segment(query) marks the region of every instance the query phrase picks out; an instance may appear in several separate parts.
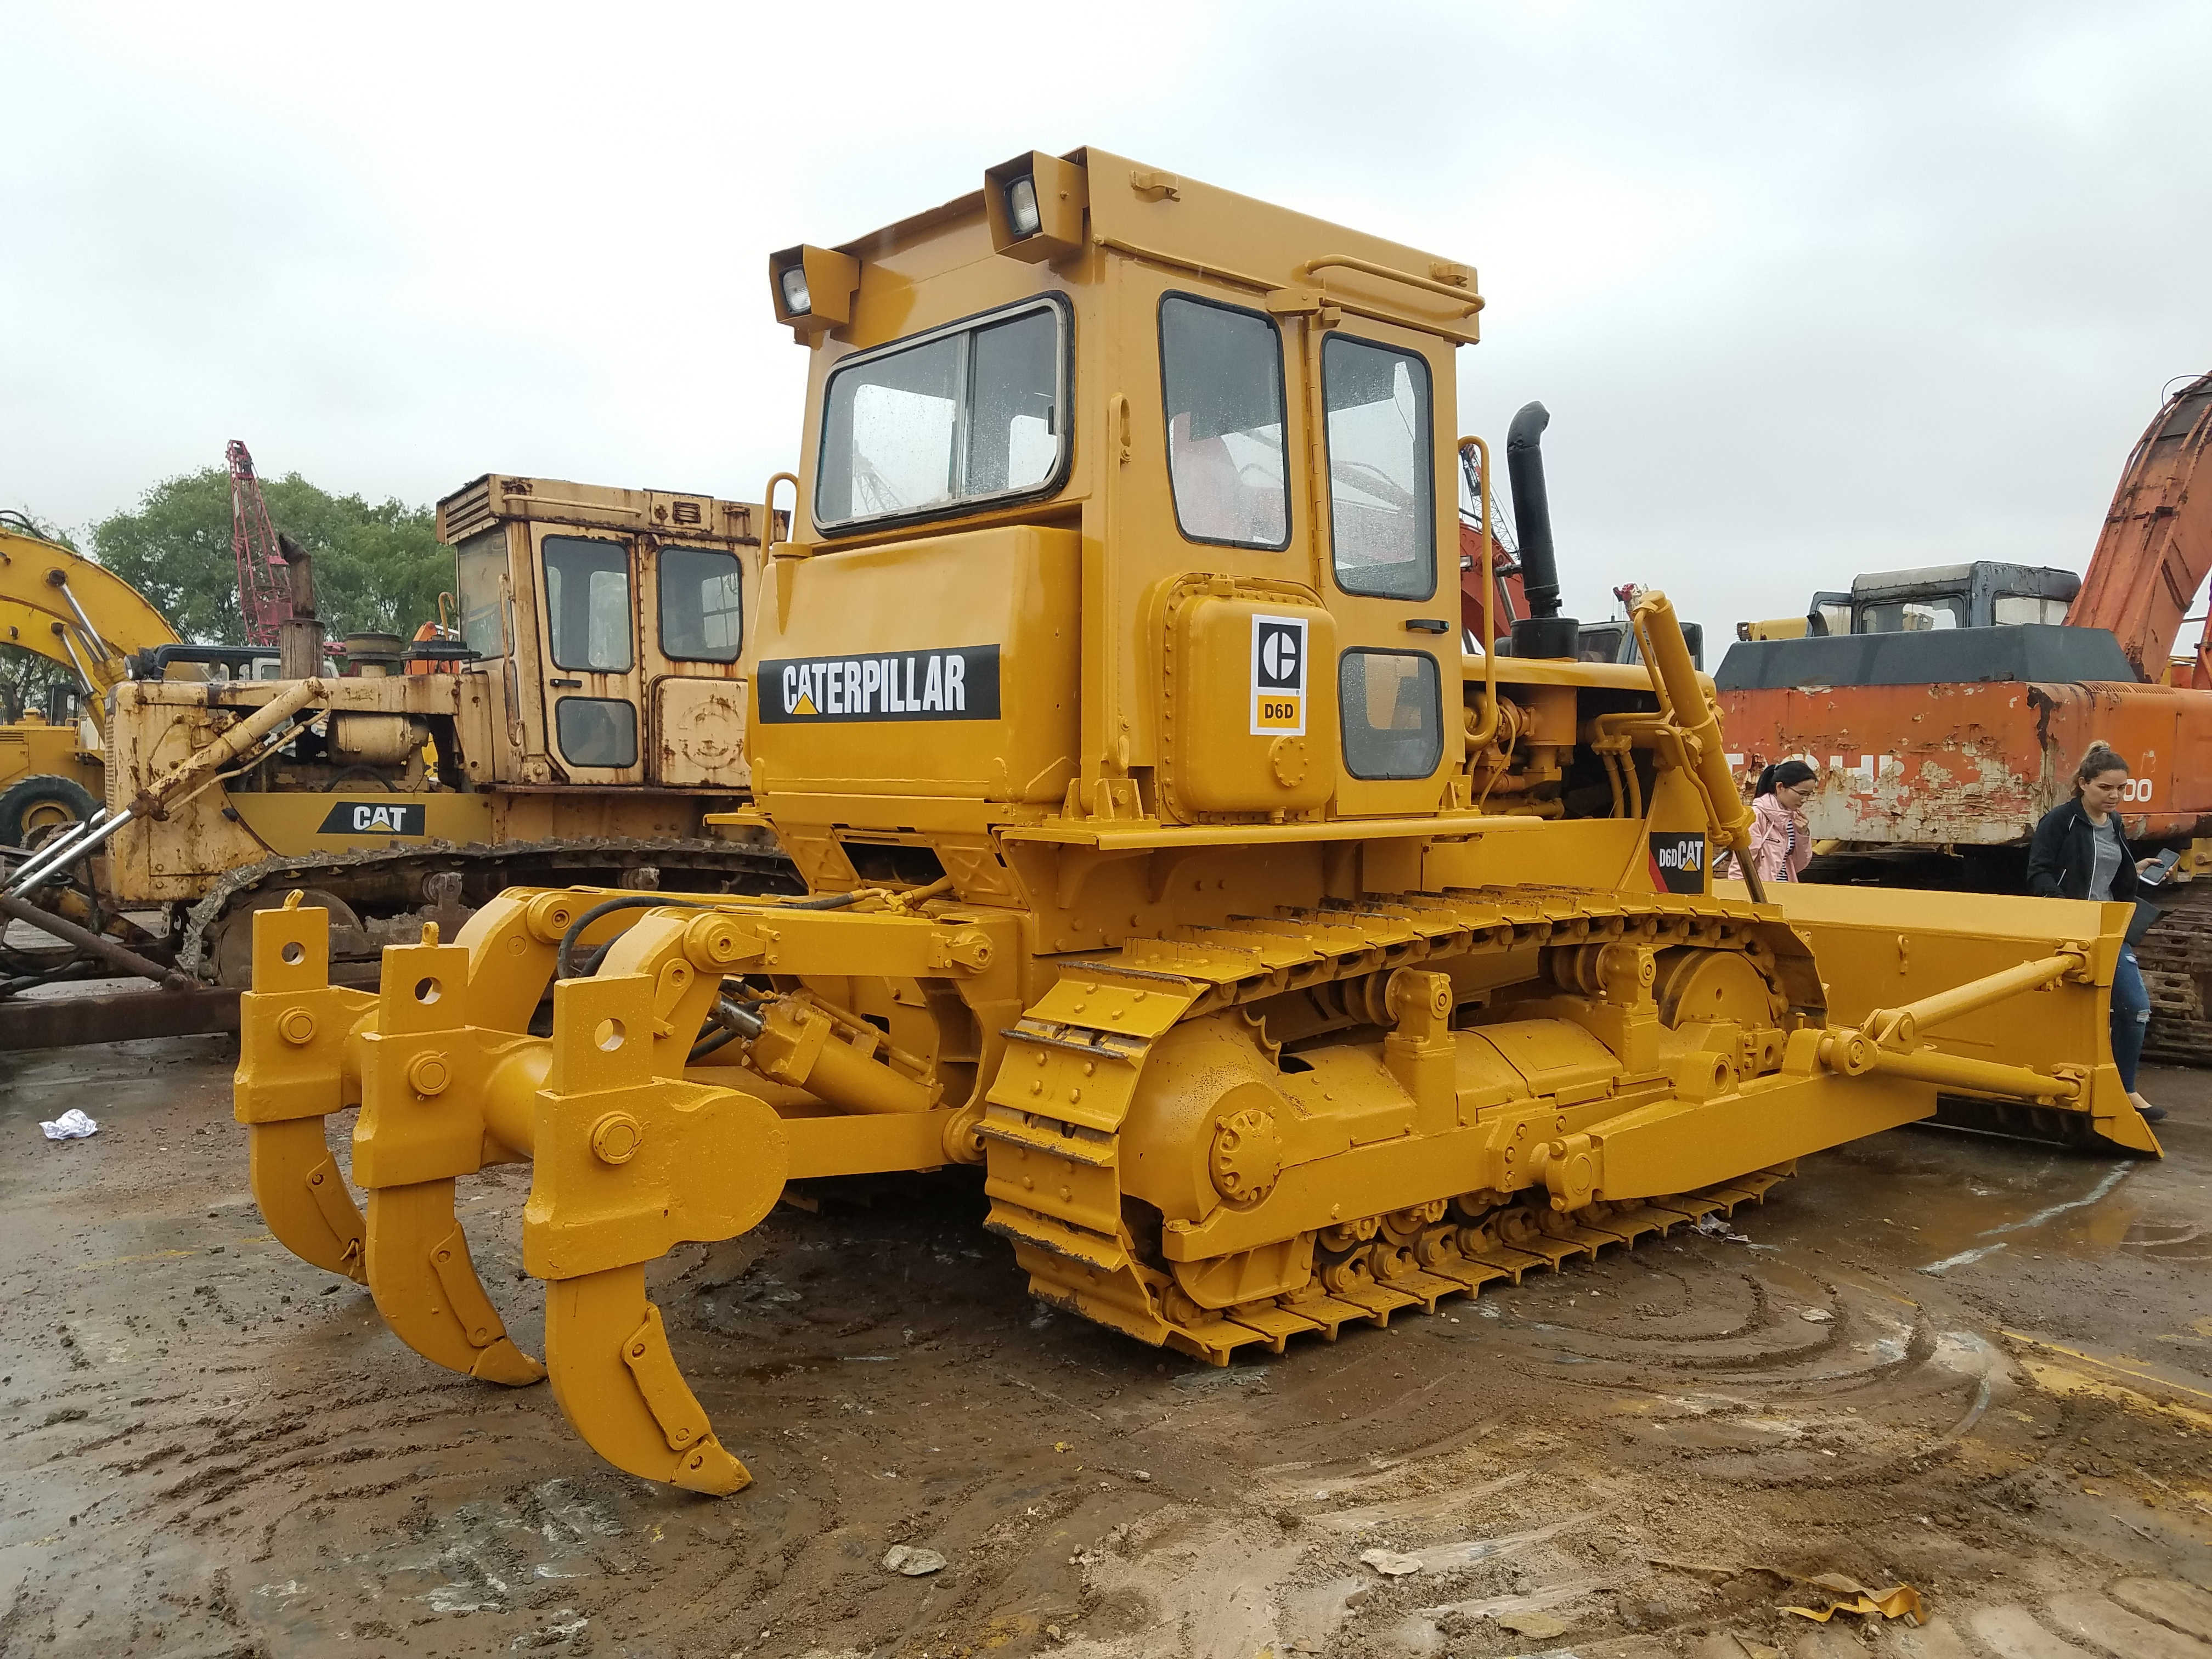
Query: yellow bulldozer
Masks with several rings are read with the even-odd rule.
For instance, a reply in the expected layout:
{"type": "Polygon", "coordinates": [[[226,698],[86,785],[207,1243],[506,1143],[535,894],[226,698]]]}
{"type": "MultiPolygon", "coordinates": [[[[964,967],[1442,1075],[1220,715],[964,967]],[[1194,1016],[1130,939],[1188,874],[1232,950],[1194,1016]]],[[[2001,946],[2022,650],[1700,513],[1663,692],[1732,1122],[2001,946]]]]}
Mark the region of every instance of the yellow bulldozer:
{"type": "Polygon", "coordinates": [[[491,473],[439,503],[439,537],[455,549],[458,614],[449,638],[349,637],[333,665],[313,613],[312,561],[293,562],[293,617],[277,648],[182,644],[151,618],[115,637],[145,641],[90,688],[102,698],[105,806],[47,834],[6,878],[9,914],[82,870],[114,938],[66,934],[112,967],[240,987],[250,971],[251,915],[302,888],[329,914],[338,960],[370,963],[387,939],[414,937],[426,915],[457,929],[475,905],[516,882],[595,882],[675,890],[794,888],[789,865],[764,831],[710,832],[705,817],[749,799],[743,710],[752,658],[746,623],[759,597],[762,508],[711,497],[491,473]],[[156,910],[166,922],[150,932],[115,919],[156,910]]]}
{"type": "MultiPolygon", "coordinates": [[[[501,1384],[550,1379],[567,1419],[606,1460],[648,1480],[726,1494],[750,1478],[682,1376],[644,1273],[675,1244],[741,1235],[797,1180],[968,1167],[1036,1295],[1142,1340],[1215,1363],[1419,1308],[1760,1199],[1802,1154],[1932,1115],[1946,1091],[2130,1149],[2157,1150],[2120,1085],[2106,1036],[2121,907],[1845,890],[1717,890],[1711,854],[1749,843],[1711,702],[1662,595],[1634,606],[1640,665],[1583,664],[1555,600],[1513,624],[1513,655],[1464,651],[1451,576],[1460,453],[1487,492],[1488,454],[1448,423],[1482,303],[1471,268],[1093,149],[1015,157],[963,198],[840,247],[795,246],[770,262],[775,313],[811,353],[793,532],[768,550],[749,734],[756,803],[718,827],[774,832],[806,879],[806,897],[688,896],[545,886],[504,892],[461,927],[386,949],[374,993],[329,983],[326,912],[303,902],[258,915],[234,1103],[267,1224],[306,1261],[365,1283],[390,1328],[434,1362],[501,1384]],[[547,1286],[544,1363],[520,1351],[471,1266],[455,1183],[516,1159],[532,1162],[523,1261],[547,1286]],[[326,1142],[326,1119],[354,1105],[353,1200],[326,1142]]],[[[1557,595],[1547,531],[1523,501],[1522,554],[1557,595]]]]}

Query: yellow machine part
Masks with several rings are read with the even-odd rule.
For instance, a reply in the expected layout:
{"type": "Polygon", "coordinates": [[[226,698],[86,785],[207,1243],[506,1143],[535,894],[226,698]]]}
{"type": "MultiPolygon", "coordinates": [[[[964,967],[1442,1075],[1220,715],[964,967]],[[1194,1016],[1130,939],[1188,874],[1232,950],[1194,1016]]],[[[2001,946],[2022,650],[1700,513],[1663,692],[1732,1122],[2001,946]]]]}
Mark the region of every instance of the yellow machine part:
{"type": "Polygon", "coordinates": [[[815,358],[793,540],[768,550],[749,746],[758,806],[723,822],[772,830],[808,882],[803,899],[518,888],[500,895],[458,933],[386,950],[374,994],[331,986],[326,913],[300,902],[256,915],[235,1098],[270,1229],[302,1259],[362,1280],[404,1342],[454,1372],[514,1385],[537,1378],[471,1267],[454,1188],[490,1163],[530,1161],[523,1263],[548,1285],[544,1375],[583,1439],[633,1474],[715,1494],[750,1478],[678,1373],[644,1267],[676,1244],[743,1233],[798,1179],[971,1165],[1036,1296],[1206,1362],[1372,1322],[1759,1200],[1806,1154],[1936,1114],[1948,1097],[2154,1153],[2112,1062],[2106,1030],[2127,907],[1792,888],[1776,895],[1714,886],[1711,854],[1748,843],[1711,696],[1661,594],[1633,608],[1643,666],[1462,654],[1436,550],[1459,545],[1454,503],[1427,487],[1482,447],[1438,425],[1481,302],[1468,268],[1095,151],[1016,157],[972,197],[842,249],[796,247],[771,262],[777,311],[815,358]],[[323,1120],[357,1103],[351,1169],[365,1206],[337,1185],[323,1120]]]}
{"type": "MultiPolygon", "coordinates": [[[[14,725],[0,726],[0,793],[21,780],[35,777],[56,777],[68,779],[97,800],[104,787],[104,769],[86,754],[78,731],[28,718],[14,725]]],[[[56,816],[50,825],[27,823],[26,830],[60,826],[74,819],[56,816]]]]}
{"type": "Polygon", "coordinates": [[[131,653],[179,641],[177,634],[151,603],[120,578],[65,547],[0,526],[0,641],[31,650],[75,672],[85,691],[88,712],[99,721],[101,695],[125,677],[125,659],[131,653]]]}
{"type": "MultiPolygon", "coordinates": [[[[105,694],[125,677],[128,655],[179,639],[155,608],[122,579],[64,546],[0,526],[0,642],[29,650],[70,671],[77,681],[88,733],[31,717],[0,728],[0,792],[25,779],[58,778],[75,785],[96,801],[104,792],[105,778],[100,758],[106,723],[105,694]]],[[[28,814],[21,829],[29,841],[76,822],[75,810],[52,804],[28,814]]]]}

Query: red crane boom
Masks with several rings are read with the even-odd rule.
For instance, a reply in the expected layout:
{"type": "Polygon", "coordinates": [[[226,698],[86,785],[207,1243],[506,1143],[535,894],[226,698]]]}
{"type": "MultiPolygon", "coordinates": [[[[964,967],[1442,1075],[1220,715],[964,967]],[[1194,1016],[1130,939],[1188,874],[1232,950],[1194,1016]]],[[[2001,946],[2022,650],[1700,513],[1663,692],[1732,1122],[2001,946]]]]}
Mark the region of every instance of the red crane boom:
{"type": "Polygon", "coordinates": [[[285,564],[246,444],[233,439],[225,449],[231,483],[233,514],[233,549],[237,565],[239,592],[247,644],[273,646],[278,642],[279,625],[291,615],[289,586],[282,572],[285,564]]]}

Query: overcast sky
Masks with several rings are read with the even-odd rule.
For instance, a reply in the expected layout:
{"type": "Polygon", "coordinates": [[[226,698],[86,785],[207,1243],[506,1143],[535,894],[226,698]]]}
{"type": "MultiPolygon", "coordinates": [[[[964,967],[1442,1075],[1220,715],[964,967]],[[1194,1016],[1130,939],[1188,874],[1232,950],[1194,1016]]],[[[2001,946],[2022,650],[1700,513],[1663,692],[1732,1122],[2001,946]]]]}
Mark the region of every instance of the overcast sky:
{"type": "Polygon", "coordinates": [[[1094,144],[1477,265],[1486,343],[1462,354],[1462,428],[1499,439],[1519,404],[1547,403],[1552,498],[1571,611],[1605,617],[1613,583],[1646,580],[1711,624],[1790,612],[1856,571],[1990,556],[2081,568],[2124,460],[2171,378],[2212,368],[2212,166],[2197,129],[2212,71],[2212,7],[2203,4],[1475,4],[564,6],[27,5],[0,9],[0,503],[83,526],[245,437],[265,473],[296,471],[329,489],[424,503],[489,469],[757,497],[765,476],[795,461],[804,355],[770,319],[764,256],[793,242],[836,243],[975,187],[983,167],[1021,150],[1094,144]]]}

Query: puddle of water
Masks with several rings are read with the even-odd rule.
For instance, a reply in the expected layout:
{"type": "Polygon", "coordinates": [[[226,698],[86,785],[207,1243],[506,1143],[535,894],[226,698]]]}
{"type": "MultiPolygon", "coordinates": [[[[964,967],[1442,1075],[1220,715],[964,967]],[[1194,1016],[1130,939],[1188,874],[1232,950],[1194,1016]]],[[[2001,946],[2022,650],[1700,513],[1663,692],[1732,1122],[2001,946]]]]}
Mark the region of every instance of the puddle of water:
{"type": "Polygon", "coordinates": [[[1808,1174],[1842,1205],[1860,1209],[1870,1231],[1920,1272],[1941,1275],[1968,1266],[2005,1247],[2092,1259],[2107,1258],[2121,1249],[2141,1212],[2125,1196],[2128,1179],[2143,1167],[2137,1159],[2116,1160],[1984,1138],[1899,1131],[1838,1149],[1808,1174]]]}

